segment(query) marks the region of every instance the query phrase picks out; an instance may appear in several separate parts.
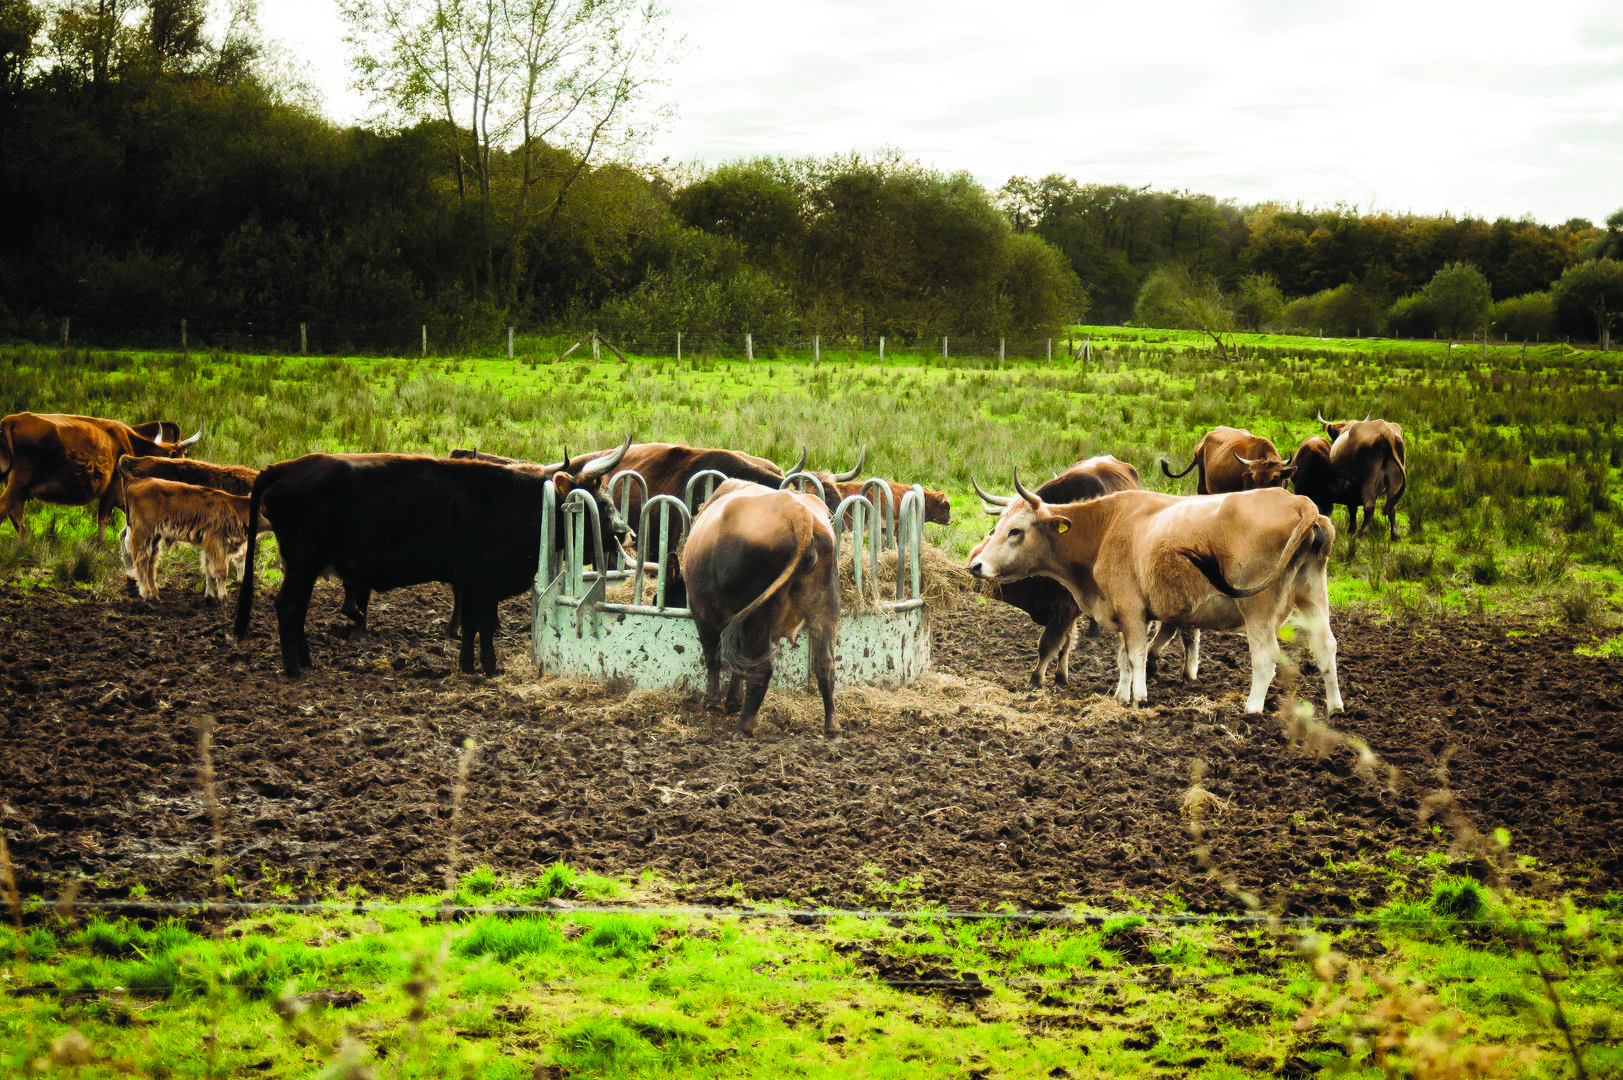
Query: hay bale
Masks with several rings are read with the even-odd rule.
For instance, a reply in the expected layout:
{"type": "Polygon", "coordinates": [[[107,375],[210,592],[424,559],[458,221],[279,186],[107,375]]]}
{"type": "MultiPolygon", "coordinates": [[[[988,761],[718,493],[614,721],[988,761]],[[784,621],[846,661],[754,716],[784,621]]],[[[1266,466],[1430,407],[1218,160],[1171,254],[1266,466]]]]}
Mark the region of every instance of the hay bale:
{"type": "MultiPolygon", "coordinates": [[[[920,565],[920,593],[926,608],[932,615],[956,610],[964,594],[975,591],[976,582],[965,565],[938,547],[926,543],[921,546],[920,565]]],[[[871,579],[873,567],[868,559],[864,559],[864,593],[859,596],[855,584],[852,548],[847,544],[840,555],[840,599],[842,611],[850,613],[874,611],[874,586],[871,579]]],[[[880,553],[878,597],[883,601],[892,602],[896,595],[898,555],[893,549],[880,553]]]]}

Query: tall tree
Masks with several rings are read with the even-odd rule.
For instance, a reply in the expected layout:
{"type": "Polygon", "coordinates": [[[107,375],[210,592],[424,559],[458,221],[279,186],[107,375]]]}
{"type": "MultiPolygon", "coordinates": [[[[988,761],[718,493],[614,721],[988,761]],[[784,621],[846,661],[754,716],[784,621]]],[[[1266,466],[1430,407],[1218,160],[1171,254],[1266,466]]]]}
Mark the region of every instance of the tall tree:
{"type": "MultiPolygon", "coordinates": [[[[339,0],[358,85],[371,96],[383,120],[404,127],[431,121],[445,136],[455,170],[457,195],[465,203],[476,200],[485,231],[495,235],[490,202],[506,168],[514,174],[507,196],[508,300],[523,275],[523,233],[562,211],[569,190],[598,156],[636,145],[655,120],[640,108],[673,57],[665,32],[666,11],[654,0],[339,0]]],[[[494,276],[494,249],[485,274],[494,276]]]]}
{"type": "Polygon", "coordinates": [[[1600,258],[1579,263],[1567,269],[1553,287],[1557,318],[1570,328],[1584,314],[1591,320],[1603,349],[1609,350],[1611,329],[1623,312],[1623,261],[1611,258],[1600,258]]]}
{"type": "Polygon", "coordinates": [[[1453,336],[1462,336],[1465,331],[1485,326],[1492,299],[1488,281],[1474,265],[1456,262],[1449,264],[1435,274],[1423,290],[1431,311],[1439,326],[1453,336]]]}

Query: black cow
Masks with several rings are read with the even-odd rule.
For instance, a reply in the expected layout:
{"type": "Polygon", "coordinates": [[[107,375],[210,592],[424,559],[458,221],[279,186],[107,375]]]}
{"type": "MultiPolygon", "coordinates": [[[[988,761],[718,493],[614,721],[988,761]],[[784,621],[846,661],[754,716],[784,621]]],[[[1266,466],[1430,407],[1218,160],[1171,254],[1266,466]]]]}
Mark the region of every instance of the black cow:
{"type": "Polygon", "coordinates": [[[461,670],[472,674],[475,635],[480,637],[480,663],[487,676],[495,674],[494,638],[498,602],[531,588],[536,573],[545,485],[553,482],[561,500],[578,485],[597,496],[606,532],[617,515],[604,506],[600,480],[618,463],[618,454],[609,454],[578,473],[515,468],[492,463],[395,454],[312,455],[266,467],[255,481],[251,496],[247,567],[238,602],[234,631],[240,644],[247,637],[255,584],[253,538],[261,508],[273,523],[284,566],[284,581],[275,603],[284,670],[292,678],[312,664],[304,625],[315,580],[332,572],[351,590],[384,590],[435,581],[450,583],[462,610],[461,670]]]}

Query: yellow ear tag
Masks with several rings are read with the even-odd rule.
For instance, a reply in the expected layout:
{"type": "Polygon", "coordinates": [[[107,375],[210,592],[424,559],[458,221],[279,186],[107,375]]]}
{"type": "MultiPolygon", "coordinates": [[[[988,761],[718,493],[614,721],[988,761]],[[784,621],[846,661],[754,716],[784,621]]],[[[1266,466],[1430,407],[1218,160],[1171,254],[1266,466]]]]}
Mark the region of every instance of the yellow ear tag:
{"type": "Polygon", "coordinates": [[[1063,534],[1068,531],[1071,526],[1068,520],[1061,518],[1056,521],[1056,532],[1063,534]]]}

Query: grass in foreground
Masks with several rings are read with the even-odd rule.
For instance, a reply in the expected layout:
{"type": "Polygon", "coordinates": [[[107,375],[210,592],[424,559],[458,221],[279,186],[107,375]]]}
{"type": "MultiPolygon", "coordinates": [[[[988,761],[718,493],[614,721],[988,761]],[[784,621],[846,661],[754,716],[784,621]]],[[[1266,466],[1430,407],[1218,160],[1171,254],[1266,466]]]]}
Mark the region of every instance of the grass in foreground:
{"type": "Polygon", "coordinates": [[[1184,923],[1151,915],[958,919],[927,911],[862,918],[837,913],[641,911],[622,897],[651,901],[656,882],[616,883],[555,866],[540,882],[504,883],[483,866],[465,877],[455,894],[354,910],[352,898],[319,911],[258,911],[217,927],[119,916],[42,917],[23,934],[5,931],[0,1067],[8,1076],[61,1070],[84,1076],[914,1076],[1111,1076],[1174,1068],[1201,1078],[1331,1069],[1361,1076],[1565,1075],[1577,1056],[1592,1076],[1613,1075],[1623,1062],[1614,1021],[1623,1005],[1621,898],[1596,913],[1563,912],[1560,928],[1544,923],[1550,912],[1496,898],[1469,879],[1438,878],[1430,895],[1396,903],[1354,924],[1184,923]],[[480,907],[541,904],[562,892],[579,907],[485,914],[480,907]]]}

